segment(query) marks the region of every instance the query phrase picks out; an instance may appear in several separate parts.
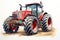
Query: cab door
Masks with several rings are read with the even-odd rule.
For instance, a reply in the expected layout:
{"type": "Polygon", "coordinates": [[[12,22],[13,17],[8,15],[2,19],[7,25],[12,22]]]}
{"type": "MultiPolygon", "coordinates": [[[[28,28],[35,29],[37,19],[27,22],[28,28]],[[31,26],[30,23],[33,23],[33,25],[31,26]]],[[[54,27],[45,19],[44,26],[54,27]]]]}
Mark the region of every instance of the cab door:
{"type": "Polygon", "coordinates": [[[32,10],[31,8],[32,14],[32,15],[36,15],[34,16],[38,17],[37,9],[37,5],[32,5],[32,10]]]}
{"type": "Polygon", "coordinates": [[[37,10],[38,18],[39,18],[42,12],[42,8],[39,7],[41,6],[37,6],[37,10]]]}

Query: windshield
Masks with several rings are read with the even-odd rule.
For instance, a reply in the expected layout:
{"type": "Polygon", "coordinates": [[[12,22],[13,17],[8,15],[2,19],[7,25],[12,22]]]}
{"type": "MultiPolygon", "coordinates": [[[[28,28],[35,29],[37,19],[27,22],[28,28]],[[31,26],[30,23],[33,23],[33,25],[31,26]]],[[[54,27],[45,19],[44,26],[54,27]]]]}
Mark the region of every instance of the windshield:
{"type": "Polygon", "coordinates": [[[26,10],[32,11],[32,14],[36,16],[36,5],[30,5],[26,7],[28,9],[26,10]]]}
{"type": "Polygon", "coordinates": [[[29,5],[31,6],[27,6],[27,10],[34,11],[36,11],[36,5],[29,5]]]}
{"type": "Polygon", "coordinates": [[[32,11],[32,14],[38,17],[42,11],[42,8],[41,10],[40,5],[37,5],[33,4],[35,5],[30,5],[26,6],[26,10],[32,11]]]}

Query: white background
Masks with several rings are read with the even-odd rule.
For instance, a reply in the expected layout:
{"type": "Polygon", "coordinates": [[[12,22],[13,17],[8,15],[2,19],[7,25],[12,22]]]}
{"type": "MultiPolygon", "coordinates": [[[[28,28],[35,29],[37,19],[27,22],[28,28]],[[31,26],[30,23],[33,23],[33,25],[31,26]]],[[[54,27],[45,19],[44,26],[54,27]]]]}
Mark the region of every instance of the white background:
{"type": "Polygon", "coordinates": [[[56,30],[56,35],[54,37],[44,36],[39,37],[41,36],[38,37],[34,36],[21,36],[21,37],[13,35],[11,36],[7,36],[9,37],[2,36],[3,31],[4,33],[3,27],[4,26],[2,26],[5,19],[12,14],[13,11],[18,10],[19,10],[19,4],[20,4],[24,5],[28,3],[32,3],[36,2],[39,3],[41,1],[39,0],[0,0],[0,40],[46,40],[44,39],[49,40],[60,40],[60,0],[40,0],[42,1],[44,6],[44,10],[50,14],[51,14],[53,22],[53,26],[56,30]]]}

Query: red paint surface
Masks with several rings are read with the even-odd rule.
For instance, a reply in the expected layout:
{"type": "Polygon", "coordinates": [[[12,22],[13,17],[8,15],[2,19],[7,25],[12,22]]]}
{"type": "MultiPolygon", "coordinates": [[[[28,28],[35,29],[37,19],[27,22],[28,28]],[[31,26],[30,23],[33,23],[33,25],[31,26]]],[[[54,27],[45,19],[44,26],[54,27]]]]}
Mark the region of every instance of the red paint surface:
{"type": "Polygon", "coordinates": [[[13,23],[11,21],[9,24],[10,26],[11,31],[12,30],[16,30],[16,27],[12,28],[13,27],[13,23]]]}
{"type": "MultiPolygon", "coordinates": [[[[22,14],[20,19],[20,17],[18,17],[18,21],[19,20],[24,20],[25,17],[29,14],[31,14],[31,11],[26,11],[28,10],[22,11],[17,11],[19,10],[12,12],[12,13],[17,15],[17,17],[19,12],[20,13],[22,14]]],[[[15,17],[14,20],[16,19],[15,17]]]]}
{"type": "Polygon", "coordinates": [[[42,20],[43,16],[43,13],[41,13],[39,17],[39,20],[42,20]]]}
{"type": "Polygon", "coordinates": [[[32,29],[36,28],[36,24],[37,26],[35,19],[32,24],[32,29]]]}
{"type": "Polygon", "coordinates": [[[29,14],[31,14],[31,11],[22,11],[22,18],[19,19],[24,20],[25,17],[29,14]]]}
{"type": "Polygon", "coordinates": [[[52,22],[50,17],[48,20],[48,24],[49,26],[52,22]]]}

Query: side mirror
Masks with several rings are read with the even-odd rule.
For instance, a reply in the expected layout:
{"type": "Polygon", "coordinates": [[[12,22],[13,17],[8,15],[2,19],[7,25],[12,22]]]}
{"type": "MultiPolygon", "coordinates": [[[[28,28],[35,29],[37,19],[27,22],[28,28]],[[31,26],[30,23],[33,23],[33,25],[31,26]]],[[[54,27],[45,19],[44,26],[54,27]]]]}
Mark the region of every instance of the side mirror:
{"type": "Polygon", "coordinates": [[[19,4],[20,6],[20,10],[22,10],[22,6],[23,5],[19,4]]]}

